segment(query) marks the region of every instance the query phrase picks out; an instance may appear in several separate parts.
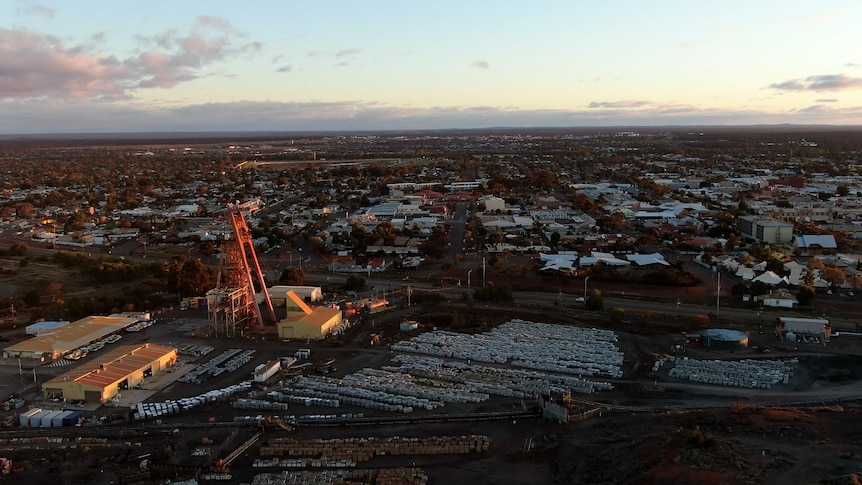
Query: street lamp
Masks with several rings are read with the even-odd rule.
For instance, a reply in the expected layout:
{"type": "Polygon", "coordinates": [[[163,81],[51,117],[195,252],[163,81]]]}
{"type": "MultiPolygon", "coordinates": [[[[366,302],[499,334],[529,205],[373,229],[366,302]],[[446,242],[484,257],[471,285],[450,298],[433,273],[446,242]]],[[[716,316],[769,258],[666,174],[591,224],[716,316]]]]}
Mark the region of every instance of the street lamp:
{"type": "Polygon", "coordinates": [[[467,284],[468,294],[470,293],[471,279],[471,272],[474,270],[470,269],[467,273],[467,284]]]}
{"type": "Polygon", "coordinates": [[[586,276],[584,280],[584,301],[586,301],[587,297],[587,284],[589,277],[590,276],[586,276]]]}

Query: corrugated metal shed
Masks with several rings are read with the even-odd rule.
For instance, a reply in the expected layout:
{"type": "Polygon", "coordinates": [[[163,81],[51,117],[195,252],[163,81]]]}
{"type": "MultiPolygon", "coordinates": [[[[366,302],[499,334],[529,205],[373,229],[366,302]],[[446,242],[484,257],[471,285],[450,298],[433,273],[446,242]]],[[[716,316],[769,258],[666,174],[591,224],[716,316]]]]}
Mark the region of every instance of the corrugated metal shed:
{"type": "Polygon", "coordinates": [[[115,350],[105,354],[98,360],[88,365],[84,365],[56,377],[45,383],[42,387],[50,387],[50,383],[73,381],[85,386],[104,387],[124,379],[131,373],[149,365],[168,353],[176,352],[175,348],[148,343],[141,345],[127,345],[119,347],[115,350]]]}
{"type": "Polygon", "coordinates": [[[136,323],[137,319],[125,317],[89,316],[59,328],[47,334],[35,337],[5,348],[4,355],[8,357],[24,356],[38,359],[41,355],[48,354],[53,358],[57,358],[77,348],[88,344],[94,341],[121,330],[126,327],[136,323]]]}

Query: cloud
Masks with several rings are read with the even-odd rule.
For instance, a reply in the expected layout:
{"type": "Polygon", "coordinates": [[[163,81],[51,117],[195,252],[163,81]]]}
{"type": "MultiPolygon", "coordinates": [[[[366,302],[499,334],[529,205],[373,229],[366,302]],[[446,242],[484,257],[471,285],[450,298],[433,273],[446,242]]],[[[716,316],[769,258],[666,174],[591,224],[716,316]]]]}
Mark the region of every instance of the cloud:
{"type": "Polygon", "coordinates": [[[486,61],[480,60],[475,60],[471,65],[471,67],[474,67],[480,69],[488,69],[490,64],[486,61]]]}
{"type": "Polygon", "coordinates": [[[189,35],[180,35],[175,29],[143,40],[156,46],[165,52],[146,51],[123,62],[139,79],[137,87],[151,88],[155,87],[166,88],[197,78],[202,67],[232,57],[260,50],[261,46],[259,42],[245,42],[245,35],[233,29],[226,19],[208,16],[199,16],[189,35]]]}
{"type": "Polygon", "coordinates": [[[33,17],[54,18],[55,13],[55,9],[45,6],[35,2],[28,2],[23,6],[15,8],[15,11],[18,16],[25,17],[33,17]]]}
{"type": "Polygon", "coordinates": [[[56,37],[33,33],[0,29],[0,81],[0,98],[31,97],[58,95],[68,96],[73,98],[88,97],[123,97],[128,86],[129,72],[112,57],[88,53],[78,49],[65,47],[56,37]]]}
{"type": "Polygon", "coordinates": [[[835,103],[839,101],[838,99],[832,98],[819,98],[821,99],[816,99],[815,102],[820,103],[835,103]]]}
{"type": "Polygon", "coordinates": [[[352,58],[356,57],[360,52],[361,54],[361,49],[355,48],[347,49],[338,51],[334,54],[336,58],[352,58]]]}
{"type": "Polygon", "coordinates": [[[830,75],[822,75],[812,76],[802,79],[795,79],[769,85],[770,88],[785,91],[813,91],[817,92],[830,91],[837,91],[862,89],[862,78],[848,76],[844,74],[834,74],[830,75]]]}
{"type": "Polygon", "coordinates": [[[94,34],[85,45],[68,46],[54,36],[18,30],[0,29],[0,99],[54,96],[79,98],[127,99],[133,90],[143,88],[169,87],[198,78],[203,67],[237,56],[258,51],[261,44],[247,41],[242,33],[235,31],[226,20],[214,17],[201,16],[188,34],[184,34],[171,30],[150,38],[138,38],[144,49],[126,59],[118,59],[113,55],[96,52],[97,47],[106,44],[104,34],[94,34]]]}
{"type": "Polygon", "coordinates": [[[809,115],[819,120],[849,119],[856,118],[855,124],[859,124],[859,119],[862,118],[862,106],[842,107],[829,106],[821,104],[812,105],[792,111],[796,114],[809,115]]]}
{"type": "Polygon", "coordinates": [[[285,65],[276,69],[276,72],[283,73],[291,72],[293,69],[294,68],[290,65],[285,65]]]}
{"type": "Polygon", "coordinates": [[[649,101],[627,100],[623,100],[619,101],[600,101],[602,102],[594,101],[588,104],[588,108],[609,108],[613,109],[624,108],[639,108],[647,106],[655,104],[649,101]]]}
{"type": "Polygon", "coordinates": [[[659,103],[633,108],[599,109],[586,107],[572,110],[524,110],[508,106],[437,106],[433,107],[399,106],[357,101],[319,102],[243,101],[208,103],[169,108],[158,108],[129,101],[122,103],[95,103],[86,99],[57,100],[17,99],[4,102],[0,111],[0,133],[13,134],[42,133],[79,133],[204,131],[301,131],[408,130],[507,127],[644,126],[681,125],[735,125],[793,123],[862,124],[862,108],[834,109],[820,105],[794,111],[716,110],[671,103],[659,103]]]}
{"type": "Polygon", "coordinates": [[[310,51],[305,55],[309,58],[318,58],[325,59],[330,58],[335,60],[335,65],[340,67],[349,66],[358,57],[362,50],[358,48],[350,48],[333,52],[331,51],[310,51]]]}

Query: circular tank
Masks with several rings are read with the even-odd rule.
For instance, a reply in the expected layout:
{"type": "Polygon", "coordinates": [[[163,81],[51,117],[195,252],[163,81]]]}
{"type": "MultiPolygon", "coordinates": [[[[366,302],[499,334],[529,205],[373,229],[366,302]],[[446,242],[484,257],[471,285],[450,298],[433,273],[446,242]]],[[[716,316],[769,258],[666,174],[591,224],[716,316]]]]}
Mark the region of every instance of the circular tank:
{"type": "Polygon", "coordinates": [[[717,350],[741,350],[748,347],[749,336],[746,333],[730,329],[708,329],[700,333],[704,347],[717,350]]]}

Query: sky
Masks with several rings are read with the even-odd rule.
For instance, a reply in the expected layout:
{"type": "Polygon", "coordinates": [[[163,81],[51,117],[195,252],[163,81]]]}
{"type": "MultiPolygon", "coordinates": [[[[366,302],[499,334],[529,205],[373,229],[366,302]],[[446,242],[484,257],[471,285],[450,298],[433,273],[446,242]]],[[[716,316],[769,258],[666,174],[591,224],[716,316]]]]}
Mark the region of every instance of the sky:
{"type": "Polygon", "coordinates": [[[683,0],[648,1],[508,0],[296,0],[196,1],[3,0],[0,4],[0,134],[240,131],[394,130],[526,127],[800,124],[862,125],[862,1],[759,0],[710,2],[683,0]]]}

